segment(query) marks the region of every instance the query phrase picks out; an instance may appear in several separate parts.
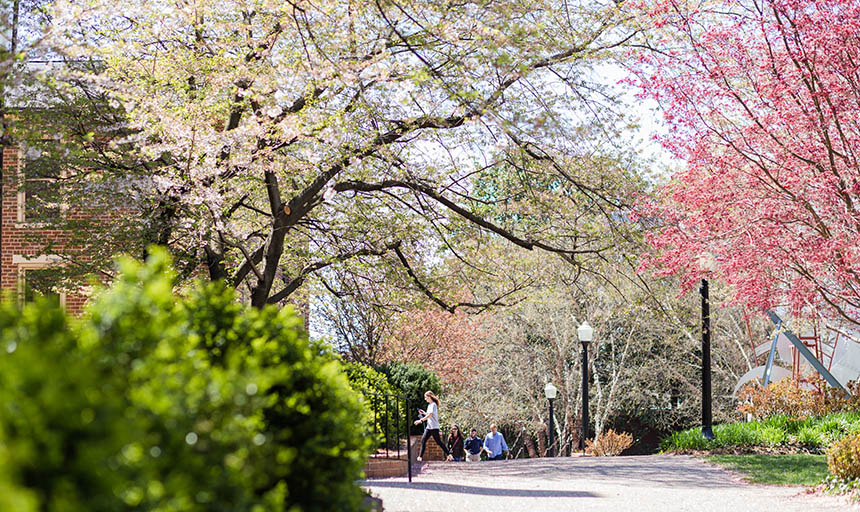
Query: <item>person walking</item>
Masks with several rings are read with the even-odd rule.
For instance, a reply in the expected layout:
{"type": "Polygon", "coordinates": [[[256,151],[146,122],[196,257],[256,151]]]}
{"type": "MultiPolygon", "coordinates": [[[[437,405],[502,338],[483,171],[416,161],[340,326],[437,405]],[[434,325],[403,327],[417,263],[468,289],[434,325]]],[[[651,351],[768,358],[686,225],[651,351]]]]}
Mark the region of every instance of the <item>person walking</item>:
{"type": "Polygon", "coordinates": [[[428,404],[427,411],[419,409],[419,413],[423,416],[414,422],[415,426],[426,421],[425,429],[421,439],[421,447],[416,461],[422,461],[428,439],[432,436],[435,441],[442,449],[448,461],[452,458],[446,445],[441,440],[439,431],[440,427],[438,410],[440,403],[439,399],[433,392],[428,390],[425,394],[424,397],[428,404]]]}
{"type": "Polygon", "coordinates": [[[458,462],[465,460],[464,439],[457,425],[455,423],[450,430],[447,443],[452,460],[458,462]]]}
{"type": "Polygon", "coordinates": [[[471,428],[469,438],[466,439],[464,445],[466,453],[466,461],[473,462],[480,461],[480,455],[483,449],[483,442],[481,438],[477,436],[477,429],[471,428]]]}
{"type": "Polygon", "coordinates": [[[485,436],[483,448],[488,454],[488,460],[503,460],[503,454],[509,450],[502,433],[498,432],[498,428],[496,424],[491,424],[491,431],[485,436]]]}

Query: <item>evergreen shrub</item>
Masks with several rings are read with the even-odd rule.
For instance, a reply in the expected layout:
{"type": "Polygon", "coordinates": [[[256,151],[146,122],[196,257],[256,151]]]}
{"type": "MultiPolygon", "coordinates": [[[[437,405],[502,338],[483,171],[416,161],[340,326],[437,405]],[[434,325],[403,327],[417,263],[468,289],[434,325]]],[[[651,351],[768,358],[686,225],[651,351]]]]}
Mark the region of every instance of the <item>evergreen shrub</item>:
{"type": "MultiPolygon", "coordinates": [[[[382,447],[386,433],[389,442],[387,448],[396,448],[397,439],[405,439],[407,434],[406,407],[405,401],[385,395],[405,396],[403,391],[389,383],[385,375],[366,364],[355,362],[346,362],[343,366],[351,388],[360,395],[364,405],[364,420],[368,431],[376,433],[376,440],[382,447]]],[[[412,419],[416,418],[413,412],[412,419]]]]}
{"type": "MultiPolygon", "coordinates": [[[[409,401],[410,413],[415,419],[418,407],[426,410],[428,404],[424,398],[425,392],[429,390],[437,394],[441,394],[441,382],[437,375],[433,372],[416,363],[404,363],[394,362],[380,367],[380,371],[384,373],[391,384],[402,389],[409,401]]],[[[421,433],[424,426],[411,427],[413,434],[421,433]]]]}
{"type": "Polygon", "coordinates": [[[0,492],[0,506],[16,512],[117,511],[143,510],[160,512],[233,511],[239,512],[359,510],[362,494],[356,483],[369,450],[369,438],[355,425],[363,410],[358,396],[350,388],[336,357],[324,346],[309,343],[299,318],[289,309],[248,309],[238,304],[234,292],[217,283],[202,284],[184,296],[176,296],[169,258],[164,250],[154,250],[146,265],[127,259],[120,261],[120,274],[110,289],[98,293],[81,320],[69,319],[58,307],[42,301],[19,308],[8,302],[0,306],[0,492]]]}

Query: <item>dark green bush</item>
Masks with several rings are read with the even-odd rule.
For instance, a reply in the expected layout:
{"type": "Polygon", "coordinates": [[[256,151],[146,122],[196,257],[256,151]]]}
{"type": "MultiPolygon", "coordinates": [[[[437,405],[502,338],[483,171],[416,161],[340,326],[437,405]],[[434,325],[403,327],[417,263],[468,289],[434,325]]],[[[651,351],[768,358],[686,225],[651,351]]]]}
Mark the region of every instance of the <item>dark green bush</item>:
{"type": "Polygon", "coordinates": [[[61,512],[70,511],[213,511],[358,510],[362,494],[355,484],[369,448],[369,440],[354,424],[363,411],[358,396],[351,390],[336,358],[323,346],[309,344],[298,317],[289,310],[244,308],[236,303],[234,293],[217,284],[202,285],[185,297],[175,297],[167,254],[157,249],[146,266],[124,259],[119,279],[93,302],[83,320],[71,321],[56,307],[41,302],[18,310],[8,303],[0,307],[0,333],[4,350],[0,354],[0,492],[0,506],[13,498],[18,505],[3,510],[61,512]],[[34,496],[39,505],[26,501],[34,496]]]}
{"type": "MultiPolygon", "coordinates": [[[[432,371],[425,369],[422,365],[414,363],[405,364],[394,362],[379,368],[394,386],[402,389],[409,401],[410,413],[412,418],[417,417],[417,408],[426,409],[427,404],[424,398],[424,393],[429,390],[437,394],[441,393],[441,384],[437,375],[432,371]]],[[[423,429],[423,425],[416,427],[411,427],[413,434],[420,433],[423,429]]]]}
{"type": "Polygon", "coordinates": [[[441,383],[437,375],[433,372],[416,363],[399,363],[395,362],[381,367],[380,371],[386,375],[390,383],[403,391],[413,407],[417,407],[426,408],[426,402],[424,398],[424,393],[429,390],[437,394],[441,393],[441,383]]]}
{"type": "Polygon", "coordinates": [[[396,448],[399,440],[405,439],[407,432],[406,410],[404,401],[395,397],[404,395],[403,391],[389,383],[385,375],[367,365],[356,362],[348,362],[343,364],[345,373],[352,389],[360,394],[364,405],[366,429],[374,433],[379,447],[384,447],[386,438],[388,448],[396,448]]]}

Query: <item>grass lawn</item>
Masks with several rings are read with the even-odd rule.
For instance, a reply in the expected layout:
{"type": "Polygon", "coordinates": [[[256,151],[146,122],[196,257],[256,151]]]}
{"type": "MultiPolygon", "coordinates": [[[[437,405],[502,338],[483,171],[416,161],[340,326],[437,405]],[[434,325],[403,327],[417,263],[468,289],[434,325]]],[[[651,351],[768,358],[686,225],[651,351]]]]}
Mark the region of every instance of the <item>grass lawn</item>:
{"type": "Polygon", "coordinates": [[[820,455],[791,454],[787,455],[754,454],[745,455],[714,455],[705,457],[706,460],[727,469],[738,473],[746,480],[752,483],[784,485],[799,485],[810,486],[820,483],[828,474],[826,456],[820,455]]]}

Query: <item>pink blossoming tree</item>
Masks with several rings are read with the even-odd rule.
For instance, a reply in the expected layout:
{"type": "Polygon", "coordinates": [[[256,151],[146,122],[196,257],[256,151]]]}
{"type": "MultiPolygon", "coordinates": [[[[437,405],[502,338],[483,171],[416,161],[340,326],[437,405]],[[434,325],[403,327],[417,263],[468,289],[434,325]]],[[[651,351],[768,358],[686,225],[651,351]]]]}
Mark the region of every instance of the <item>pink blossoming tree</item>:
{"type": "Polygon", "coordinates": [[[667,272],[680,274],[689,288],[708,272],[701,259],[714,259],[718,276],[732,285],[736,302],[756,309],[788,304],[796,316],[822,313],[860,323],[860,165],[860,126],[857,115],[860,100],[860,4],[854,1],[762,0],[695,4],[671,0],[653,5],[649,13],[661,28],[662,35],[646,42],[637,73],[646,94],[662,103],[670,129],[664,144],[687,163],[662,190],[660,198],[645,208],[644,218],[661,223],[650,240],[660,253],[646,263],[667,272]]]}

